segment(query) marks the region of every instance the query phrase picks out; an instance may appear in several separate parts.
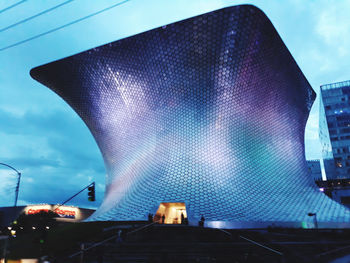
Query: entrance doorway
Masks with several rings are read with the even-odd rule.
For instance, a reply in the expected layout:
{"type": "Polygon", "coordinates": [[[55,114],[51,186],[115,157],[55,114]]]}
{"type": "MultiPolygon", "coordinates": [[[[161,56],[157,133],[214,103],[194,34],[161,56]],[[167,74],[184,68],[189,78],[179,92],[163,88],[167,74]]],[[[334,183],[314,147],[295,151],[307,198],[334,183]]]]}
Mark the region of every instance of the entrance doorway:
{"type": "Polygon", "coordinates": [[[187,219],[187,214],[186,210],[185,203],[161,203],[154,217],[154,221],[157,222],[167,224],[185,224],[188,222],[187,219]]]}

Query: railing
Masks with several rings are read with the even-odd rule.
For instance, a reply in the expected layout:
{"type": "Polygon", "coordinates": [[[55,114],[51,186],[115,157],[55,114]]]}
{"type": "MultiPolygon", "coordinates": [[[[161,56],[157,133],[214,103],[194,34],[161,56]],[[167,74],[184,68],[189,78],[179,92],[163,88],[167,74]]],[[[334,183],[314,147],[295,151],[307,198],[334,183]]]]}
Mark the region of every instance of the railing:
{"type": "MultiPolygon", "coordinates": [[[[238,237],[247,241],[255,245],[259,246],[268,250],[277,254],[281,256],[283,256],[283,253],[266,246],[255,241],[247,238],[240,235],[238,237]]],[[[216,228],[218,230],[230,236],[231,238],[232,236],[232,234],[231,233],[227,231],[222,229],[216,228]]]]}
{"type": "MultiPolygon", "coordinates": [[[[117,238],[120,237],[120,234],[118,234],[113,236],[112,236],[106,239],[96,243],[86,248],[82,249],[79,251],[69,256],[69,258],[72,258],[79,255],[84,253],[84,252],[96,247],[97,247],[109,241],[117,238]]],[[[127,233],[126,236],[131,235],[129,234],[135,233],[139,231],[141,231],[159,222],[153,222],[148,224],[147,224],[136,229],[127,233]]]]}
{"type": "MultiPolygon", "coordinates": [[[[109,241],[117,238],[121,236],[118,234],[110,237],[106,239],[96,243],[86,248],[84,248],[77,252],[69,256],[69,258],[73,258],[74,257],[82,254],[86,251],[99,246],[109,241]]],[[[240,235],[238,237],[255,245],[263,248],[281,256],[285,255],[281,252],[266,246],[262,244],[250,239],[240,235]]],[[[148,224],[147,224],[127,233],[126,236],[137,232],[142,231],[153,225],[159,223],[157,222],[153,222],[148,224]]],[[[233,237],[231,233],[227,231],[222,229],[216,228],[216,230],[220,231],[231,237],[233,237]]]]}

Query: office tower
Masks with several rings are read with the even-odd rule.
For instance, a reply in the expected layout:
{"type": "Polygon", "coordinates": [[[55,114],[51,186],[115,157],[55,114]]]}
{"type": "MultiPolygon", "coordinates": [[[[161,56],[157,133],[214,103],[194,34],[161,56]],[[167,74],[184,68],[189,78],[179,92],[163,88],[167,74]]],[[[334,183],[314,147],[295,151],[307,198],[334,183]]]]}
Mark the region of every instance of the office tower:
{"type": "Polygon", "coordinates": [[[327,179],[350,179],[350,81],[346,81],[342,82],[334,83],[321,86],[320,120],[320,140],[322,145],[323,157],[325,163],[325,167],[327,179]]]}

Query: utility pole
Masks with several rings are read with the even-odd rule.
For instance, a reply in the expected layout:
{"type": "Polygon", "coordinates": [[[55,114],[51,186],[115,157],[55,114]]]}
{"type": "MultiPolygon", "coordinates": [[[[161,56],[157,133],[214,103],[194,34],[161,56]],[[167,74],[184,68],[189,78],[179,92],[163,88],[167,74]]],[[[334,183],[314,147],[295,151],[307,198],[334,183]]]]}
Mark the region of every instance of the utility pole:
{"type": "Polygon", "coordinates": [[[15,198],[14,207],[18,206],[17,205],[18,196],[19,192],[19,188],[20,184],[21,174],[18,170],[13,167],[9,165],[4,163],[0,163],[0,165],[6,166],[7,167],[13,170],[17,173],[18,177],[18,178],[15,191],[15,198]]]}

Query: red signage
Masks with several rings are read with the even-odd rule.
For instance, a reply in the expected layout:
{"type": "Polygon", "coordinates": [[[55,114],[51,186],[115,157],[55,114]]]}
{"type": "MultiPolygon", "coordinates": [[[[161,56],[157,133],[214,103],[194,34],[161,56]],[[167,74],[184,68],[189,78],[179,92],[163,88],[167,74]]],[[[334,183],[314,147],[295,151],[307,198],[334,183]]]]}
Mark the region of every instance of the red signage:
{"type": "Polygon", "coordinates": [[[61,217],[68,218],[75,218],[76,212],[71,210],[56,209],[55,212],[56,213],[61,217]]]}
{"type": "Polygon", "coordinates": [[[45,212],[48,213],[49,209],[28,209],[27,212],[28,215],[33,214],[37,214],[41,212],[45,212]]]}
{"type": "MultiPolygon", "coordinates": [[[[76,214],[76,211],[72,210],[62,209],[58,208],[54,210],[55,213],[59,215],[59,217],[66,218],[75,218],[76,214]]],[[[37,214],[41,212],[45,212],[47,213],[52,210],[51,209],[43,208],[31,208],[26,211],[26,213],[29,215],[37,214]]]]}

